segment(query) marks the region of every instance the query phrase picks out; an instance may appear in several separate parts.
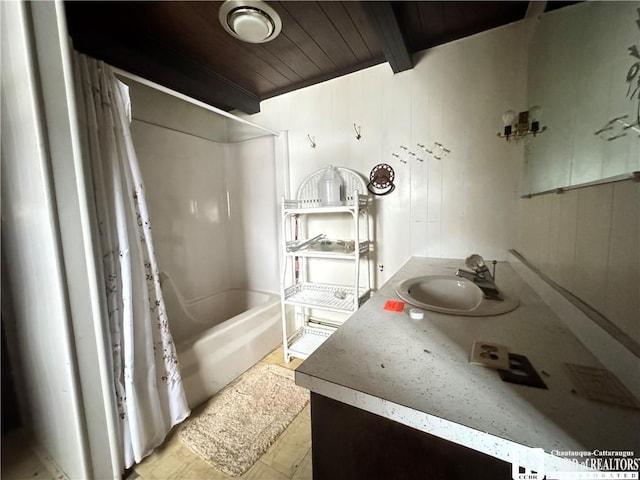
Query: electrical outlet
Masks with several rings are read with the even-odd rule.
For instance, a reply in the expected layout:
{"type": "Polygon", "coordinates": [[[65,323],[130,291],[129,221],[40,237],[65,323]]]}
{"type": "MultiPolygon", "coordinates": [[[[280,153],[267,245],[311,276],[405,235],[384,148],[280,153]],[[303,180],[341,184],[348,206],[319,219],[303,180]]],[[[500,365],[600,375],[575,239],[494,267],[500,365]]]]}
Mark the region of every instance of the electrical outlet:
{"type": "Polygon", "coordinates": [[[495,369],[500,369],[509,370],[509,349],[505,346],[491,342],[479,341],[475,341],[473,344],[470,356],[469,362],[495,369]]]}

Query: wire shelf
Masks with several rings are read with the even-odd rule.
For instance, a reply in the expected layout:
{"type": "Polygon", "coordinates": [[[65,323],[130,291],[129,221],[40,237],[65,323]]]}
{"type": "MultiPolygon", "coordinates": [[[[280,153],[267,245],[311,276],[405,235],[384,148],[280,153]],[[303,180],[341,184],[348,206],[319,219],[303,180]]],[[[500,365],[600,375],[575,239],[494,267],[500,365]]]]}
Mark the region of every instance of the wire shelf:
{"type": "MultiPolygon", "coordinates": [[[[319,307],[328,310],[340,312],[351,312],[356,310],[355,303],[355,291],[354,287],[339,285],[324,284],[307,282],[302,282],[285,289],[285,302],[288,304],[310,307],[319,307]]],[[[364,303],[369,297],[369,289],[361,287],[358,290],[358,307],[364,303]]]]}
{"type": "Polygon", "coordinates": [[[294,336],[294,338],[288,349],[290,355],[298,358],[305,359],[319,347],[332,333],[330,330],[315,328],[307,326],[303,326],[294,336]]]}
{"type": "Polygon", "coordinates": [[[285,210],[296,210],[312,209],[321,212],[329,212],[334,211],[338,212],[347,210],[358,205],[360,209],[367,207],[368,203],[368,196],[359,194],[357,197],[357,202],[353,196],[348,197],[341,206],[323,207],[319,198],[297,199],[283,199],[283,206],[285,210]]]}
{"type": "MultiPolygon", "coordinates": [[[[285,255],[293,256],[327,258],[338,258],[353,259],[355,256],[355,251],[346,252],[334,251],[312,250],[308,246],[299,250],[291,251],[287,251],[285,255]]],[[[359,243],[359,254],[362,255],[369,251],[370,241],[366,240],[359,243]]],[[[287,245],[292,244],[293,246],[294,242],[287,242],[287,245]]]]}

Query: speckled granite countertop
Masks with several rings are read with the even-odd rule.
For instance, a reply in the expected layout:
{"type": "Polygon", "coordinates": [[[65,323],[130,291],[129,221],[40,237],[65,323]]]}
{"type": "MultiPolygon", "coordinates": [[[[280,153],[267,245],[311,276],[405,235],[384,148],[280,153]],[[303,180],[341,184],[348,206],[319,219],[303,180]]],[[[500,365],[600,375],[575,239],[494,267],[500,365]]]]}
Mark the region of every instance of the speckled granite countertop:
{"type": "MultiPolygon", "coordinates": [[[[517,309],[507,314],[490,317],[460,317],[426,311],[424,320],[413,320],[408,317],[409,304],[401,314],[382,309],[388,299],[399,300],[394,288],[405,279],[428,274],[454,274],[456,268],[464,267],[464,260],[436,259],[413,257],[357,312],[296,369],[296,383],[320,394],[510,462],[513,449],[522,445],[544,449],[547,454],[556,451],[631,450],[640,458],[640,411],[613,406],[588,400],[572,392],[573,387],[564,363],[602,367],[598,361],[578,340],[507,263],[499,263],[496,272],[497,285],[506,293],[517,295],[522,303],[517,309]],[[476,339],[507,345],[511,352],[527,356],[538,372],[547,372],[542,377],[549,389],[545,390],[503,382],[495,370],[467,363],[471,346],[476,339]]],[[[557,457],[548,454],[552,464],[557,457]]]]}

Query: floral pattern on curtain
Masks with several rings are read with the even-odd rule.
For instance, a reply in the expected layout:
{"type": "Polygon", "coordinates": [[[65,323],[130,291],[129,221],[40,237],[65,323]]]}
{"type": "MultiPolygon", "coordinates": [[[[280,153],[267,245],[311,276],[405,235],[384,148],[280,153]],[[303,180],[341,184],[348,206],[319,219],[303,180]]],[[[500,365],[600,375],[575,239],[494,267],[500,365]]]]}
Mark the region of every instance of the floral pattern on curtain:
{"type": "Polygon", "coordinates": [[[93,205],[97,224],[108,315],[108,330],[112,346],[113,381],[117,402],[123,466],[127,468],[140,461],[162,442],[171,428],[185,419],[190,413],[185,397],[176,350],[171,335],[160,284],[142,178],[130,133],[130,104],[127,86],[116,79],[111,68],[102,62],[75,52],[74,71],[80,125],[85,127],[83,142],[91,178],[88,182],[93,188],[93,205]]]}

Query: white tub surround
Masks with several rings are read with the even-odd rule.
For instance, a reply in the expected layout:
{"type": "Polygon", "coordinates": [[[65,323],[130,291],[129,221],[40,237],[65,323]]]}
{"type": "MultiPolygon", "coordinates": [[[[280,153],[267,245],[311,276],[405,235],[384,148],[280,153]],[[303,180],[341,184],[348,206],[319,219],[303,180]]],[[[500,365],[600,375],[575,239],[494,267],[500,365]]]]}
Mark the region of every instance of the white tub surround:
{"type": "Polygon", "coordinates": [[[518,296],[521,303],[517,309],[507,314],[490,317],[460,317],[426,311],[424,320],[412,320],[407,313],[412,306],[406,304],[404,312],[396,313],[382,310],[387,299],[399,300],[394,290],[399,283],[411,277],[434,274],[454,275],[456,268],[465,266],[463,260],[437,259],[412,257],[386,284],[331,337],[296,370],[296,383],[318,394],[510,463],[515,452],[523,446],[544,449],[546,471],[568,471],[566,461],[550,453],[555,451],[629,450],[640,453],[640,411],[628,409],[591,401],[576,394],[564,364],[568,363],[603,368],[600,363],[507,263],[498,263],[496,273],[497,284],[505,293],[518,296]],[[507,345],[511,352],[527,356],[548,386],[545,390],[503,382],[495,370],[467,363],[471,347],[476,339],[507,345]]]}

